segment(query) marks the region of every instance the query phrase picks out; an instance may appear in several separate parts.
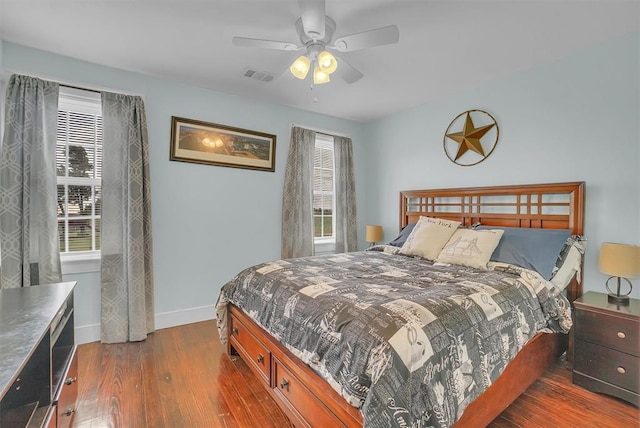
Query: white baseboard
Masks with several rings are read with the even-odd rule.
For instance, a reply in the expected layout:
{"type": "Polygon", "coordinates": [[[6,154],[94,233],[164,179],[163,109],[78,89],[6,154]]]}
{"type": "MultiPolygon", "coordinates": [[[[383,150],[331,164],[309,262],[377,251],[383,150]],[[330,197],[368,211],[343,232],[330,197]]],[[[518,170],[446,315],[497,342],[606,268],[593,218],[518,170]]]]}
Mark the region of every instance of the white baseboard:
{"type": "Polygon", "coordinates": [[[155,315],[155,325],[156,329],[162,329],[187,324],[214,319],[216,315],[215,306],[214,304],[205,306],[169,312],[159,313],[155,315]]]}
{"type": "MultiPolygon", "coordinates": [[[[156,330],[173,327],[186,324],[215,319],[215,305],[210,305],[199,307],[155,314],[155,324],[156,330]]],[[[79,326],[75,327],[75,339],[76,345],[93,342],[100,340],[100,324],[90,324],[92,325],[79,326]]]]}
{"type": "Polygon", "coordinates": [[[75,342],[77,345],[94,342],[100,340],[100,324],[93,324],[89,325],[81,326],[76,326],[74,330],[75,338],[75,342]]]}

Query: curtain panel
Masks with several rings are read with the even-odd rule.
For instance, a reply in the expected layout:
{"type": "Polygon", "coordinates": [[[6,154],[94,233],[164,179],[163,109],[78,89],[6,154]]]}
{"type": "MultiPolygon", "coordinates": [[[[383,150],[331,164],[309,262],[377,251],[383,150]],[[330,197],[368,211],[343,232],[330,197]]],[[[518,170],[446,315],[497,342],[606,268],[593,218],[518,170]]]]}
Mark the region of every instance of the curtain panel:
{"type": "Polygon", "coordinates": [[[151,197],[149,169],[149,153],[146,117],[142,97],[102,92],[103,132],[104,136],[102,182],[103,199],[102,204],[101,279],[101,342],[114,343],[144,340],[154,329],[154,290],[152,256],[151,197]]]}
{"type": "Polygon", "coordinates": [[[314,254],[314,240],[312,202],[313,167],[316,131],[314,131],[298,127],[292,127],[289,149],[284,181],[282,219],[281,257],[284,259],[309,256],[314,254]]]}
{"type": "Polygon", "coordinates": [[[336,228],[335,234],[336,238],[336,253],[350,252],[357,250],[357,226],[356,205],[355,182],[353,163],[353,155],[352,142],[350,138],[335,136],[334,141],[335,180],[336,228]]]}
{"type": "Polygon", "coordinates": [[[12,75],[8,84],[6,94],[4,136],[0,150],[0,288],[12,288],[60,282],[61,276],[57,219],[56,148],[56,136],[59,84],[26,76],[12,75]]]}

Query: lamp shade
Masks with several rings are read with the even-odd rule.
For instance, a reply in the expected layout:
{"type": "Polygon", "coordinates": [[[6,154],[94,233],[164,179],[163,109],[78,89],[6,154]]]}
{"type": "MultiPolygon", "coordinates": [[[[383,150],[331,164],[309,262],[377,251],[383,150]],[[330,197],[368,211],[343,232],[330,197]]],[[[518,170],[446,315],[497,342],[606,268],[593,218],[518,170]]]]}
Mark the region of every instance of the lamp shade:
{"type": "Polygon", "coordinates": [[[381,242],[383,238],[383,227],[380,225],[367,225],[366,228],[365,238],[366,242],[373,243],[381,242]]]}
{"type": "Polygon", "coordinates": [[[328,74],[331,74],[336,71],[338,65],[336,59],[329,51],[323,51],[318,54],[317,59],[318,65],[321,70],[328,74]]]}
{"type": "Polygon", "coordinates": [[[321,70],[319,66],[316,66],[314,69],[313,78],[314,84],[322,84],[330,82],[330,79],[329,74],[321,70]]]}
{"type": "Polygon", "coordinates": [[[298,79],[304,79],[307,75],[307,74],[311,67],[311,62],[309,58],[303,55],[295,60],[292,64],[290,68],[290,72],[298,79]]]}
{"type": "Polygon", "coordinates": [[[600,248],[599,267],[600,271],[607,275],[625,278],[634,278],[640,276],[640,246],[636,246],[632,245],[615,243],[603,243],[600,248]]]}

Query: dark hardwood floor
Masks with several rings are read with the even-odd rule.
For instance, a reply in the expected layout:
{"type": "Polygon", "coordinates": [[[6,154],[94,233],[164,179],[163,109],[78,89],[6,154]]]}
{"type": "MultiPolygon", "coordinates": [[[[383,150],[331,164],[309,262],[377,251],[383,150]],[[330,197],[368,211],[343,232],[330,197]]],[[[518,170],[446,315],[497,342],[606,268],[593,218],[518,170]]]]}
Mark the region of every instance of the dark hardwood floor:
{"type": "MultiPolygon", "coordinates": [[[[79,395],[74,427],[164,427],[173,428],[190,427],[252,427],[269,428],[291,427],[290,423],[243,361],[237,357],[229,357],[219,341],[214,320],[156,331],[145,342],[110,345],[92,343],[79,346],[79,395]]],[[[496,427],[640,427],[638,409],[619,400],[587,391],[571,384],[571,372],[566,363],[558,362],[489,426],[496,427]]]]}

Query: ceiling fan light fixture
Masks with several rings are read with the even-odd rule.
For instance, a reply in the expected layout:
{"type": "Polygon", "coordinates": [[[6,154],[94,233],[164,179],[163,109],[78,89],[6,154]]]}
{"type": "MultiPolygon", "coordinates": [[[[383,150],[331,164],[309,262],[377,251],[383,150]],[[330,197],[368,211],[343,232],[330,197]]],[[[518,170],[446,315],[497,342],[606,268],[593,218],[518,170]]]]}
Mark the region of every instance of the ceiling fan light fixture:
{"type": "Polygon", "coordinates": [[[330,82],[330,78],[329,74],[325,72],[318,66],[315,66],[313,76],[314,84],[321,84],[328,83],[330,82]]]}
{"type": "Polygon", "coordinates": [[[301,79],[305,79],[311,67],[311,63],[310,59],[306,56],[302,55],[295,60],[290,67],[290,71],[296,78],[301,79]]]}
{"type": "Polygon", "coordinates": [[[338,64],[336,58],[329,52],[325,50],[319,53],[317,57],[318,66],[324,73],[331,74],[336,71],[338,64]]]}

